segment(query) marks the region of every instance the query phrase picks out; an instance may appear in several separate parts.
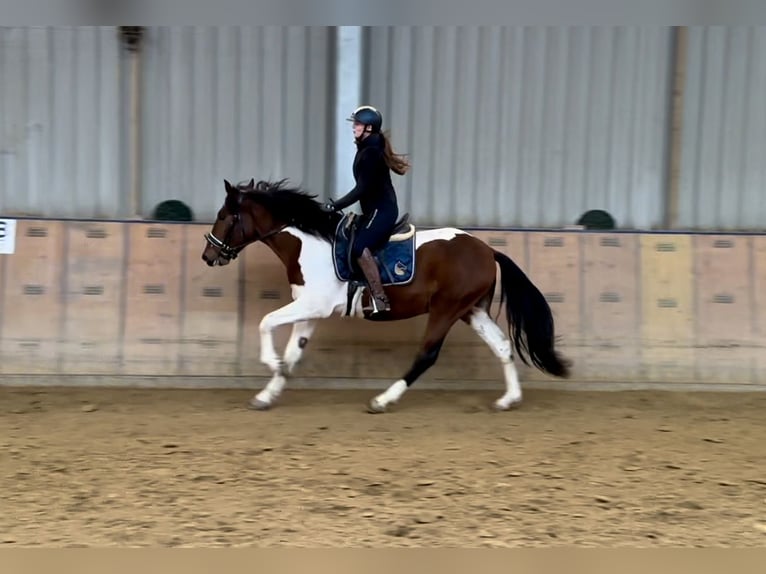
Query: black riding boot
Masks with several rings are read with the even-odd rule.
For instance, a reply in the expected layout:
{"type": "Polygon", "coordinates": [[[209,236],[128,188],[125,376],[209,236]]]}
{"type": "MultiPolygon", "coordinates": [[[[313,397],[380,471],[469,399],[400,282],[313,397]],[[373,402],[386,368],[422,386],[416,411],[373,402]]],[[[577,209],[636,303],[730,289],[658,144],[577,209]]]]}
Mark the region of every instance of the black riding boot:
{"type": "Polygon", "coordinates": [[[384,312],[390,311],[390,305],[387,297],[383,289],[377,264],[368,248],[365,248],[358,260],[359,265],[366,278],[371,290],[373,310],[372,315],[384,312]]]}

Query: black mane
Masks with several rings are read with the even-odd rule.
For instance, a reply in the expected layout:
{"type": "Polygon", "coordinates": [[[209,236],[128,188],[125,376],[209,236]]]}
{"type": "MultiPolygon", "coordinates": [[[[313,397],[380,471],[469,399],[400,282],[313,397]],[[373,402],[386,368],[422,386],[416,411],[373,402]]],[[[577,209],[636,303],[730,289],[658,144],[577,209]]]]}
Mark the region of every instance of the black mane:
{"type": "Polygon", "coordinates": [[[270,212],[276,221],[285,223],[311,235],[319,237],[331,242],[333,240],[337,225],[341,217],[340,213],[329,213],[322,208],[322,203],[316,200],[316,195],[307,192],[299,187],[289,187],[286,179],[274,182],[270,181],[259,181],[254,188],[246,188],[242,190],[245,197],[260,204],[270,212]]]}

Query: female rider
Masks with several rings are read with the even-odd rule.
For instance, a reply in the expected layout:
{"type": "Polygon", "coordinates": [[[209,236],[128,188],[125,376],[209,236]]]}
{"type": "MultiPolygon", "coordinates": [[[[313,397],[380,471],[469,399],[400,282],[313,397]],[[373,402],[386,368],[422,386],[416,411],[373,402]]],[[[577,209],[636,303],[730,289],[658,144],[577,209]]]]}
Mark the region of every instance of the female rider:
{"type": "Polygon", "coordinates": [[[359,201],[362,213],[356,227],[357,231],[351,250],[352,256],[364,274],[371,289],[373,310],[372,315],[390,311],[390,304],[382,286],[377,264],[371,253],[383,247],[388,240],[399,215],[396,193],[391,180],[391,171],[404,176],[410,165],[401,155],[395,153],[386,135],[382,133],[382,114],[372,106],[360,106],[347,120],[353,122],[353,131],[357,148],[353,166],[353,173],[356,183],[355,187],[340,199],[327,201],[327,209],[341,210],[359,201]]]}

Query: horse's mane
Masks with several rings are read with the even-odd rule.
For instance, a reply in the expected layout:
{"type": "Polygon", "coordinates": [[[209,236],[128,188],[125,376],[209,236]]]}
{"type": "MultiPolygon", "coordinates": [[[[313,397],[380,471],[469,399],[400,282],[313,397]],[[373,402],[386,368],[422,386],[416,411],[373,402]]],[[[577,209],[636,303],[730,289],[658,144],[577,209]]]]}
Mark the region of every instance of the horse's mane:
{"type": "Polygon", "coordinates": [[[341,215],[337,213],[329,213],[322,208],[322,203],[316,200],[316,195],[312,194],[298,186],[289,186],[286,179],[275,181],[260,181],[251,188],[239,184],[238,188],[242,191],[245,197],[260,204],[271,213],[275,220],[288,224],[308,234],[332,241],[341,215]]]}

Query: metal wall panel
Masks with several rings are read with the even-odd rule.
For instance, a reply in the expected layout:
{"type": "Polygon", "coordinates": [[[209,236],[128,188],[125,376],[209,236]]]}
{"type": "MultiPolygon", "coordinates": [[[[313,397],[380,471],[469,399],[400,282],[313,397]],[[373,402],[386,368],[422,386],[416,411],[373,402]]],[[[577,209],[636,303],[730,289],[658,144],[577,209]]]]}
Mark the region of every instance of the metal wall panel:
{"type": "Polygon", "coordinates": [[[396,27],[374,27],[367,30],[367,74],[363,91],[366,101],[381,108],[396,149],[409,154],[414,167],[406,177],[395,179],[404,209],[410,211],[418,223],[493,226],[559,226],[574,223],[587,209],[602,208],[612,213],[620,227],[643,228],[662,224],[665,186],[672,30],[668,27],[396,27]]]}
{"type": "Polygon", "coordinates": [[[0,213],[7,215],[102,217],[118,215],[122,202],[122,148],[120,75],[122,59],[117,31],[114,27],[33,27],[0,27],[0,213]]]}
{"type": "MultiPolygon", "coordinates": [[[[555,226],[573,223],[585,209],[602,207],[613,213],[620,227],[645,228],[662,224],[666,167],[671,53],[670,28],[608,27],[379,27],[367,29],[365,100],[381,106],[398,148],[412,155],[413,171],[396,180],[404,207],[422,224],[555,226]]],[[[334,29],[330,27],[150,27],[147,31],[142,79],[141,211],[147,217],[160,200],[176,197],[189,203],[199,219],[210,219],[220,203],[223,178],[290,177],[324,196],[332,182],[334,29]]],[[[1,214],[61,217],[128,217],[130,176],[128,150],[129,72],[115,27],[32,27],[0,27],[0,210],[1,214]]],[[[691,229],[764,229],[766,218],[766,138],[766,62],[756,56],[766,50],[766,27],[690,27],[683,113],[678,225],[691,229]]]]}
{"type": "Polygon", "coordinates": [[[766,59],[762,56],[766,51],[766,27],[742,26],[726,27],[689,27],[686,86],[684,102],[681,168],[679,190],[679,226],[689,229],[740,230],[766,228],[766,149],[766,59]]]}
{"type": "Polygon", "coordinates": [[[221,206],[224,195],[223,178],[233,182],[247,179],[288,178],[325,197],[330,174],[333,96],[334,30],[329,27],[194,27],[149,27],[145,41],[143,83],[142,215],[148,216],[159,202],[170,198],[180,199],[190,205],[197,220],[211,220],[221,206]]]}

